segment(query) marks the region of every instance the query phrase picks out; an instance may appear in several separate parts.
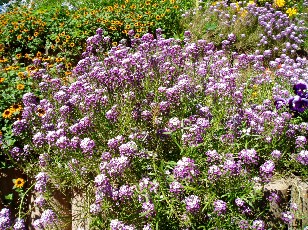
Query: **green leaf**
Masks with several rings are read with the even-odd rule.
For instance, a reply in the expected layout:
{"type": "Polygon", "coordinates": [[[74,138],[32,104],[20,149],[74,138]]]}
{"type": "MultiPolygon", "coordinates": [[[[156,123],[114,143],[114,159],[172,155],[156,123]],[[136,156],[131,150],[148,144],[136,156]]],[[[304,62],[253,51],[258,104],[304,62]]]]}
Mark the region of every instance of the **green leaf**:
{"type": "Polygon", "coordinates": [[[13,193],[11,193],[5,196],[5,200],[12,201],[13,199],[13,193]]]}

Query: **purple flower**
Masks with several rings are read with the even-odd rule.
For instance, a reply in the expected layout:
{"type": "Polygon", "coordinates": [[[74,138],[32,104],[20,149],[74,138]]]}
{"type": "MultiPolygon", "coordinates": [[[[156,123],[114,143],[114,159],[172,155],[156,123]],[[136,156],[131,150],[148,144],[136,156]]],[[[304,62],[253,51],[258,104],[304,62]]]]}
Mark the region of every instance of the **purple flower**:
{"type": "Polygon", "coordinates": [[[146,201],[148,202],[144,202],[142,205],[142,210],[144,214],[145,212],[145,217],[149,218],[150,217],[156,214],[155,213],[154,204],[150,201],[146,201]]]}
{"type": "Polygon", "coordinates": [[[25,230],[26,228],[25,221],[23,219],[17,218],[15,221],[15,223],[13,227],[14,230],[25,230]]]}
{"type": "Polygon", "coordinates": [[[44,144],[45,140],[44,134],[41,132],[39,132],[35,134],[32,139],[33,140],[33,144],[37,147],[40,147],[44,144]]]}
{"type": "Polygon", "coordinates": [[[297,155],[296,159],[298,162],[304,165],[308,165],[308,151],[304,150],[303,150],[297,155]]]}
{"type": "Polygon", "coordinates": [[[93,149],[95,146],[95,142],[89,138],[83,138],[85,139],[81,140],[80,145],[80,147],[83,151],[83,153],[88,153],[92,154],[93,150],[93,149]]]}
{"type": "Polygon", "coordinates": [[[137,153],[138,148],[135,142],[133,141],[129,141],[131,142],[128,142],[124,144],[123,144],[119,147],[119,151],[122,156],[128,156],[128,157],[132,156],[137,153]]]}
{"type": "Polygon", "coordinates": [[[121,156],[121,157],[112,158],[107,164],[102,163],[100,168],[102,172],[102,170],[106,170],[107,173],[111,176],[118,176],[122,174],[130,165],[130,160],[129,158],[125,156],[121,156]],[[103,166],[105,167],[102,167],[103,166]]]}
{"type": "Polygon", "coordinates": [[[108,140],[108,147],[113,150],[116,150],[119,146],[119,145],[123,143],[124,139],[125,138],[121,135],[120,135],[116,137],[108,140]]]}
{"type": "Polygon", "coordinates": [[[198,196],[194,195],[189,195],[191,196],[186,197],[184,201],[186,205],[186,210],[191,213],[195,213],[195,212],[199,211],[200,207],[200,198],[198,196]]]}
{"type": "Polygon", "coordinates": [[[41,216],[40,221],[41,219],[41,224],[45,227],[51,227],[56,223],[57,217],[53,210],[49,209],[45,209],[47,210],[44,210],[41,216]]]}
{"type": "Polygon", "coordinates": [[[132,225],[126,225],[121,221],[117,220],[119,219],[113,219],[115,220],[111,220],[110,225],[111,230],[135,230],[136,228],[132,225]]]}
{"type": "Polygon", "coordinates": [[[222,173],[219,166],[215,165],[213,165],[209,167],[208,172],[208,176],[209,180],[214,180],[219,179],[222,174],[222,173]]]}
{"type": "Polygon", "coordinates": [[[121,200],[126,199],[128,199],[132,197],[136,188],[136,186],[123,185],[119,188],[118,195],[121,200]]]}
{"type": "Polygon", "coordinates": [[[306,137],[304,136],[298,136],[295,141],[296,147],[297,148],[303,148],[307,141],[306,137]]]}
{"type": "Polygon", "coordinates": [[[145,224],[142,230],[152,230],[152,229],[150,224],[146,224],[146,226],[145,224]]]}
{"type": "Polygon", "coordinates": [[[218,214],[216,215],[221,215],[225,213],[227,210],[227,206],[226,202],[225,202],[221,200],[216,200],[213,205],[214,205],[214,212],[218,214]]]}
{"type": "Polygon", "coordinates": [[[21,134],[28,126],[26,120],[22,119],[20,120],[18,120],[13,123],[13,130],[12,130],[14,135],[17,136],[21,134]]]}
{"type": "Polygon", "coordinates": [[[249,224],[247,220],[241,220],[241,222],[240,220],[238,224],[240,229],[244,230],[249,229],[249,224]]]}
{"type": "Polygon", "coordinates": [[[257,152],[253,149],[245,149],[239,152],[238,156],[242,163],[250,165],[248,164],[257,164],[258,162],[259,156],[258,158],[257,152]]]}
{"type": "Polygon", "coordinates": [[[102,209],[101,210],[101,205],[97,203],[93,203],[95,204],[91,204],[90,207],[90,213],[96,215],[100,213],[102,209]]]}
{"type": "Polygon", "coordinates": [[[46,202],[45,198],[41,195],[40,195],[35,199],[34,203],[40,207],[43,207],[44,206],[46,202]]]}
{"type": "Polygon", "coordinates": [[[70,141],[66,136],[61,136],[57,139],[56,143],[57,147],[59,147],[61,149],[65,149],[69,147],[70,141]]]}
{"type": "Polygon", "coordinates": [[[210,162],[220,162],[220,161],[222,158],[222,156],[218,154],[216,150],[208,150],[205,154],[207,157],[207,161],[210,162]]]}
{"type": "Polygon", "coordinates": [[[284,212],[282,212],[281,215],[281,219],[282,219],[284,223],[289,224],[291,224],[294,219],[294,214],[292,212],[288,211],[284,212]]]}
{"type": "Polygon", "coordinates": [[[299,81],[298,83],[293,86],[294,93],[299,96],[302,97],[307,97],[307,83],[303,81],[299,81]]]}
{"type": "Polygon", "coordinates": [[[183,185],[176,181],[173,181],[170,185],[170,189],[169,191],[173,193],[178,194],[182,192],[183,192],[184,187],[183,186],[183,185]]]}
{"type": "Polygon", "coordinates": [[[259,230],[265,230],[265,223],[261,220],[254,220],[252,226],[251,225],[252,229],[259,230]]]}
{"type": "Polygon", "coordinates": [[[228,159],[224,162],[223,167],[225,171],[230,173],[230,175],[238,175],[241,171],[241,165],[237,163],[232,159],[228,159]]]}
{"type": "Polygon", "coordinates": [[[182,159],[177,162],[177,166],[173,169],[173,174],[175,178],[184,180],[187,179],[190,181],[194,181],[192,180],[199,175],[199,172],[194,162],[194,160],[186,157],[183,157],[182,159]]]}
{"type": "Polygon", "coordinates": [[[106,112],[106,115],[105,115],[108,120],[114,123],[117,122],[119,114],[117,107],[117,105],[114,105],[110,110],[106,112]]]}
{"type": "Polygon", "coordinates": [[[273,161],[269,160],[267,161],[263,164],[260,167],[260,173],[262,177],[266,182],[270,180],[272,178],[275,168],[275,163],[273,161]]]}
{"type": "Polygon", "coordinates": [[[289,105],[290,110],[300,113],[304,112],[308,106],[308,99],[304,98],[302,98],[299,96],[295,96],[291,98],[290,98],[288,103],[289,105]]]}
{"type": "Polygon", "coordinates": [[[24,106],[28,106],[37,105],[38,103],[37,97],[32,93],[25,93],[23,96],[22,100],[24,105],[24,106]]]}
{"type": "Polygon", "coordinates": [[[241,198],[237,198],[236,197],[235,202],[238,207],[244,207],[245,203],[241,198]]]}
{"type": "Polygon", "coordinates": [[[10,210],[6,208],[2,208],[4,209],[1,209],[0,214],[0,229],[4,229],[4,230],[8,229],[11,225],[10,212],[10,210]]]}
{"type": "Polygon", "coordinates": [[[276,159],[279,159],[281,156],[281,152],[278,150],[274,150],[271,154],[272,157],[276,159]]]}

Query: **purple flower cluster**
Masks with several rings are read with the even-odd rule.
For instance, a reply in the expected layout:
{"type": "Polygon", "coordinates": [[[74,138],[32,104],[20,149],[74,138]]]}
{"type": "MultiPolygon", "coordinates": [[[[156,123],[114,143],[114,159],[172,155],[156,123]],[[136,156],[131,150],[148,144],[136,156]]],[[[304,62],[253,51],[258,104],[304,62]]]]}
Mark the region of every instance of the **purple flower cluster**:
{"type": "Polygon", "coordinates": [[[112,221],[111,219],[110,225],[110,229],[113,230],[135,230],[136,228],[132,225],[126,225],[121,221],[120,221],[117,219],[113,219],[112,221]]]}
{"type": "Polygon", "coordinates": [[[48,174],[44,172],[41,172],[37,174],[35,178],[36,179],[35,190],[39,192],[40,193],[44,193],[46,190],[46,186],[49,178],[48,174]]]}
{"type": "Polygon", "coordinates": [[[265,230],[266,228],[265,229],[265,225],[264,221],[260,220],[254,220],[252,224],[251,228],[255,230],[265,230]]]}
{"type": "Polygon", "coordinates": [[[199,211],[200,207],[200,204],[201,202],[199,197],[195,195],[191,195],[187,197],[186,197],[184,201],[186,206],[186,210],[191,213],[195,213],[195,212],[199,211]]]}
{"type": "Polygon", "coordinates": [[[13,229],[16,230],[25,230],[26,228],[25,222],[24,219],[18,218],[15,220],[14,226],[13,224],[13,229]]]}
{"type": "Polygon", "coordinates": [[[149,218],[150,217],[154,216],[155,214],[155,209],[154,205],[151,201],[147,201],[147,202],[142,203],[142,212],[145,213],[145,217],[149,218]]]}
{"type": "Polygon", "coordinates": [[[214,207],[214,212],[218,214],[216,215],[221,215],[226,213],[227,209],[227,203],[221,200],[217,200],[213,203],[214,207]]]}
{"type": "Polygon", "coordinates": [[[1,209],[0,214],[0,229],[6,230],[9,229],[12,223],[11,219],[10,218],[10,210],[6,208],[2,208],[4,209],[1,209]]]}
{"type": "Polygon", "coordinates": [[[170,186],[170,190],[168,190],[172,193],[179,194],[182,192],[183,192],[184,187],[183,186],[182,184],[177,181],[173,181],[169,186],[170,186]]]}
{"type": "Polygon", "coordinates": [[[248,165],[253,164],[257,164],[259,159],[257,152],[253,149],[243,149],[243,150],[239,152],[238,157],[242,163],[242,164],[246,164],[248,165]]]}
{"type": "Polygon", "coordinates": [[[275,167],[275,163],[271,160],[269,160],[267,161],[260,166],[260,174],[264,181],[269,182],[271,179],[274,173],[275,167]]]}
{"type": "Polygon", "coordinates": [[[300,163],[304,165],[308,165],[308,152],[307,150],[303,150],[299,153],[298,154],[296,158],[296,160],[300,163]]]}
{"type": "Polygon", "coordinates": [[[35,220],[33,224],[33,225],[35,228],[36,229],[41,229],[50,228],[56,226],[57,221],[57,217],[53,210],[49,209],[45,209],[41,215],[40,219],[35,220]]]}
{"type": "Polygon", "coordinates": [[[288,211],[284,212],[282,212],[281,215],[281,219],[282,219],[284,223],[289,224],[287,225],[291,224],[294,219],[294,214],[292,212],[288,211]]]}
{"type": "Polygon", "coordinates": [[[240,198],[236,198],[235,201],[235,203],[239,209],[243,214],[250,214],[251,212],[251,210],[244,200],[243,200],[240,198]]]}
{"type": "Polygon", "coordinates": [[[177,164],[173,170],[173,174],[176,179],[192,181],[199,175],[199,169],[198,171],[196,164],[195,166],[194,160],[186,157],[183,157],[182,159],[177,162],[177,164]]]}

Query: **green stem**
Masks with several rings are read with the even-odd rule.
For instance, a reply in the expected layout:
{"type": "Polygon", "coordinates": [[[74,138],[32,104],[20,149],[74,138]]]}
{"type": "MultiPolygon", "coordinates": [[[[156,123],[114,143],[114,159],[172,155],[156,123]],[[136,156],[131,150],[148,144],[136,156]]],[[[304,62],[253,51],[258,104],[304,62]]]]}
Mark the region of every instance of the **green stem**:
{"type": "Polygon", "coordinates": [[[21,215],[21,211],[23,202],[26,195],[33,187],[35,184],[35,183],[31,185],[26,191],[23,195],[21,199],[20,205],[19,206],[18,217],[20,220],[21,215]]]}

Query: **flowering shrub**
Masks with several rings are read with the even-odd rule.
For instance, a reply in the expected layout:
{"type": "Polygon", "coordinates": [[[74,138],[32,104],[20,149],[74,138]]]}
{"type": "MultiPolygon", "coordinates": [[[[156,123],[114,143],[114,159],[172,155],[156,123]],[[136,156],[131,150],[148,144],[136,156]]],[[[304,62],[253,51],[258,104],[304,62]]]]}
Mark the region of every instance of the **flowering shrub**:
{"type": "MultiPolygon", "coordinates": [[[[296,149],[298,135],[302,135],[307,130],[292,124],[292,114],[285,110],[277,110],[274,103],[277,98],[290,94],[286,85],[304,78],[308,63],[305,58],[292,59],[285,55],[273,60],[273,72],[265,69],[262,55],[239,54],[237,64],[230,63],[228,58],[232,51],[217,49],[212,43],[201,40],[195,43],[190,41],[191,34],[186,31],[184,41],[172,38],[164,39],[159,28],[156,32],[156,38],[151,34],[145,34],[139,39],[134,38],[134,32],[130,31],[131,47],[120,44],[105,53],[111,41],[99,28],[95,35],[87,39],[87,46],[82,58],[72,70],[75,81],[67,84],[44,68],[33,74],[42,92],[41,99],[31,93],[23,94],[24,108],[20,120],[13,123],[13,133],[23,139],[24,148],[14,152],[11,156],[22,163],[36,178],[35,190],[39,193],[36,202],[42,209],[42,217],[34,222],[39,229],[44,218],[51,225],[57,220],[55,215],[44,216],[47,210],[52,210],[52,205],[48,200],[48,194],[55,189],[88,189],[91,203],[87,208],[92,220],[92,226],[101,227],[110,226],[111,229],[136,228],[152,229],[156,226],[171,229],[195,227],[228,229],[249,226],[253,229],[282,226],[287,221],[283,219],[272,222],[262,191],[254,188],[256,183],[266,185],[276,173],[281,173],[287,168],[307,176],[305,154],[296,149]],[[297,71],[287,72],[290,67],[295,66],[297,71]],[[243,72],[246,68],[250,68],[250,75],[243,72]],[[252,96],[256,89],[258,94],[252,96]]],[[[307,148],[304,142],[301,149],[307,148]]]]}

